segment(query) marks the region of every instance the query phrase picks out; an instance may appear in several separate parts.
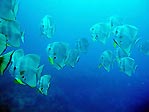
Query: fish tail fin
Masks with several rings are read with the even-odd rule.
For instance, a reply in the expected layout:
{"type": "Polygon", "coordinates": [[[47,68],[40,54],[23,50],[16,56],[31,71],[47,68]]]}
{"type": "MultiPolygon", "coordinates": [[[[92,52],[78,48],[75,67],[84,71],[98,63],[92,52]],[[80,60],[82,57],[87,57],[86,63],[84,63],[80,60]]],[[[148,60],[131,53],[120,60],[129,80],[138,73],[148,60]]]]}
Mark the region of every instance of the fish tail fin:
{"type": "Polygon", "coordinates": [[[136,70],[138,66],[138,65],[135,65],[133,73],[134,71],[134,74],[136,70]]]}
{"type": "Polygon", "coordinates": [[[22,32],[21,35],[21,40],[24,44],[24,32],[22,32]]]}
{"type": "Polygon", "coordinates": [[[19,2],[17,0],[15,3],[14,10],[13,10],[15,17],[17,15],[19,7],[19,2]]]}

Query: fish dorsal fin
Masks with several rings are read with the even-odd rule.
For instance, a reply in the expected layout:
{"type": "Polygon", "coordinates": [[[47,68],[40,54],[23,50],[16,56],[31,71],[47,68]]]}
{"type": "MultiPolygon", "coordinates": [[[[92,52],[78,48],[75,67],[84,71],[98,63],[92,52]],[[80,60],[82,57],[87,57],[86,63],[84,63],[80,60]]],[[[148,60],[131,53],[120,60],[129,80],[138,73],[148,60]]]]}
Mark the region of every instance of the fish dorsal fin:
{"type": "Polygon", "coordinates": [[[24,52],[23,49],[18,49],[20,50],[17,50],[13,53],[12,58],[12,60],[13,62],[18,60],[20,57],[24,56],[24,52]]]}
{"type": "Polygon", "coordinates": [[[34,68],[38,68],[40,61],[40,57],[38,55],[34,54],[29,54],[25,55],[25,56],[24,60],[25,59],[27,63],[30,63],[28,64],[34,68]]]}
{"type": "Polygon", "coordinates": [[[134,39],[137,35],[138,31],[138,28],[134,26],[130,25],[126,25],[132,38],[134,39]]]}

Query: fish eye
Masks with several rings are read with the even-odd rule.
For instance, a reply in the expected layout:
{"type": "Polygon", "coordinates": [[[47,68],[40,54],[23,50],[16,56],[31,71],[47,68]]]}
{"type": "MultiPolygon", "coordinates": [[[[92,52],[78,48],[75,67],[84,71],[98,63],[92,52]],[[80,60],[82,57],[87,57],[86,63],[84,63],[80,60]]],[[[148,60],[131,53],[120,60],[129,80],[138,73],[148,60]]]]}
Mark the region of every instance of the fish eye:
{"type": "Polygon", "coordinates": [[[26,77],[22,76],[23,79],[26,77]]]}
{"type": "Polygon", "coordinates": [[[117,29],[115,33],[118,34],[118,33],[117,29]]]}
{"type": "Polygon", "coordinates": [[[54,59],[56,59],[56,56],[54,56],[54,59]]]}
{"type": "Polygon", "coordinates": [[[112,28],[114,26],[112,22],[111,24],[112,28]]]}
{"type": "Polygon", "coordinates": [[[41,89],[42,92],[43,88],[43,86],[41,89]]]}
{"type": "Polygon", "coordinates": [[[16,67],[14,67],[14,70],[16,70],[16,67]]]}
{"type": "Polygon", "coordinates": [[[91,29],[94,30],[94,28],[91,29]]]}
{"type": "Polygon", "coordinates": [[[44,28],[44,25],[41,26],[44,28]]]}
{"type": "Polygon", "coordinates": [[[27,80],[26,79],[23,75],[22,78],[23,80],[27,80]]]}
{"type": "Polygon", "coordinates": [[[51,48],[48,49],[51,50],[51,48]]]}

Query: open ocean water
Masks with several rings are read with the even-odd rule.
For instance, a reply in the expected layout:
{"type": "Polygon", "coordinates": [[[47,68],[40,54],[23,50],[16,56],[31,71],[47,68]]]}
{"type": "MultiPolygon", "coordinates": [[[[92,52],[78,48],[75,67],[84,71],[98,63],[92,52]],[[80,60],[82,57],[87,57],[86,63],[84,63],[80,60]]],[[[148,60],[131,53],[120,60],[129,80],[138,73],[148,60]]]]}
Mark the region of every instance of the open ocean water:
{"type": "Polygon", "coordinates": [[[91,26],[99,22],[105,21],[109,17],[115,15],[122,17],[125,23],[136,26],[139,30],[139,37],[145,39],[149,39],[149,0],[20,0],[19,9],[17,20],[20,23],[21,27],[25,32],[25,42],[21,44],[20,48],[22,48],[26,54],[31,53],[38,54],[41,59],[41,64],[44,64],[43,74],[49,74],[52,76],[51,83],[47,97],[37,92],[36,89],[23,85],[15,84],[8,70],[6,70],[4,76],[0,76],[0,112],[33,112],[149,112],[149,56],[145,55],[134,48],[132,52],[132,56],[138,66],[134,74],[130,77],[121,72],[115,62],[110,72],[105,71],[104,68],[98,68],[100,54],[106,49],[114,50],[112,40],[108,41],[106,45],[103,45],[98,42],[92,42],[91,35],[89,30],[91,26]],[[79,61],[74,68],[67,66],[60,70],[57,70],[49,64],[46,48],[48,44],[57,41],[69,43],[69,46],[74,47],[77,39],[86,37],[89,41],[89,48],[87,54],[82,54],[79,61]],[[40,23],[42,18],[47,14],[52,16],[53,19],[56,26],[55,35],[50,39],[44,38],[40,32],[40,23]]]}

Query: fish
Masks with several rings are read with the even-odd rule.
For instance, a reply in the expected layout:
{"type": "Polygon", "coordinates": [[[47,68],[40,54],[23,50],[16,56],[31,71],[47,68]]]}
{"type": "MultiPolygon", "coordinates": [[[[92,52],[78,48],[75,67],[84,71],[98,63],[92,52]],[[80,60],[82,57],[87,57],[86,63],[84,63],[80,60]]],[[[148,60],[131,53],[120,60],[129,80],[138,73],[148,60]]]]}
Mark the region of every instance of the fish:
{"type": "Polygon", "coordinates": [[[53,18],[51,16],[47,15],[45,15],[41,21],[40,27],[41,33],[47,37],[48,38],[52,38],[54,36],[55,30],[55,25],[53,21],[53,18]]]}
{"type": "Polygon", "coordinates": [[[11,46],[16,47],[20,47],[20,43],[21,41],[24,42],[24,32],[22,32],[20,26],[17,21],[7,21],[0,18],[0,33],[6,36],[7,42],[8,45],[11,46]]]}
{"type": "Polygon", "coordinates": [[[39,67],[40,59],[38,55],[34,54],[28,54],[20,58],[20,60],[18,60],[18,65],[17,63],[18,67],[18,73],[16,74],[19,74],[15,76],[20,78],[17,79],[19,79],[24,83],[28,85],[33,88],[34,87],[36,87],[37,81],[37,77],[39,78],[43,69],[43,65],[39,67]]]}
{"type": "Polygon", "coordinates": [[[102,53],[100,56],[100,60],[99,58],[100,63],[98,67],[99,68],[104,67],[104,69],[108,72],[110,72],[110,70],[114,61],[114,57],[112,51],[110,50],[106,50],[103,52],[102,53]]]}
{"type": "Polygon", "coordinates": [[[89,43],[87,38],[79,38],[76,42],[75,49],[76,49],[81,53],[87,53],[88,52],[89,44],[89,43]]]}
{"type": "Polygon", "coordinates": [[[40,57],[38,55],[34,54],[30,54],[24,55],[24,51],[21,49],[17,50],[16,50],[12,56],[11,64],[10,71],[9,69],[10,74],[14,77],[15,81],[16,81],[20,84],[27,85],[33,88],[36,87],[37,82],[39,79],[41,75],[44,65],[39,66],[40,61],[40,57]]]}
{"type": "Polygon", "coordinates": [[[48,90],[50,86],[51,82],[51,75],[45,75],[41,76],[40,80],[38,82],[38,89],[40,93],[44,95],[48,95],[48,90]]]}
{"type": "Polygon", "coordinates": [[[80,54],[79,50],[75,49],[70,49],[67,57],[65,62],[67,66],[68,65],[72,67],[76,67],[75,66],[78,62],[80,58],[80,54]]]}
{"type": "Polygon", "coordinates": [[[140,52],[144,54],[145,55],[149,56],[149,40],[141,40],[143,41],[139,43],[138,47],[140,52]]]}
{"type": "Polygon", "coordinates": [[[137,33],[138,35],[138,28],[134,27],[136,26],[128,25],[123,25],[115,27],[114,32],[113,30],[114,34],[114,38],[113,39],[117,46],[118,45],[129,57],[131,53],[131,51],[138,40],[137,33]]]}
{"type": "Polygon", "coordinates": [[[59,42],[54,42],[49,44],[48,45],[46,51],[47,51],[48,59],[52,66],[58,70],[62,69],[66,64],[65,65],[65,61],[68,55],[69,48],[67,43],[59,42]]]}
{"type": "Polygon", "coordinates": [[[19,7],[18,9],[19,5],[18,0],[1,0],[0,7],[0,11],[1,9],[0,14],[0,18],[4,19],[8,21],[12,21],[16,20],[16,18],[18,11],[19,7]]]}
{"type": "Polygon", "coordinates": [[[126,75],[130,77],[130,75],[131,77],[133,73],[134,74],[136,70],[137,66],[135,63],[135,60],[133,58],[129,57],[124,57],[120,59],[119,67],[121,72],[125,73],[126,75]]]}
{"type": "Polygon", "coordinates": [[[111,34],[111,27],[109,23],[97,23],[93,25],[90,29],[90,31],[92,38],[93,41],[98,41],[102,43],[102,44],[106,44],[106,43],[109,38],[111,34]]]}

